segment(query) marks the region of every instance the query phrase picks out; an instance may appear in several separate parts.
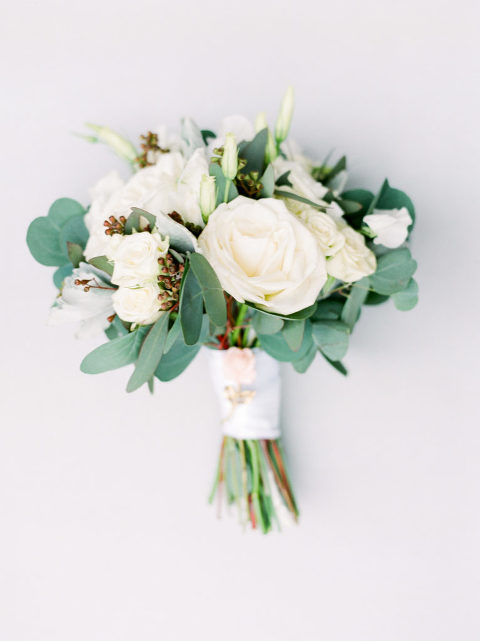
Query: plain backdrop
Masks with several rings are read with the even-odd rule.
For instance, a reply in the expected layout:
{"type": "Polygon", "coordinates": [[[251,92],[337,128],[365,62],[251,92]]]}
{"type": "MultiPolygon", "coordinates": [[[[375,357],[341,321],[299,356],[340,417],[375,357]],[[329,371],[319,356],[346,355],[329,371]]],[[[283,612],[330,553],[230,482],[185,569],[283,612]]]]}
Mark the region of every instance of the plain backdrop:
{"type": "Polygon", "coordinates": [[[184,2],[105,0],[20,1],[4,4],[0,24],[2,189],[1,291],[0,572],[0,639],[7,641],[299,640],[306,641],[477,641],[480,636],[479,341],[479,5],[465,0],[294,2],[260,0],[184,2]],[[73,327],[47,328],[46,319],[55,294],[50,270],[35,263],[23,243],[28,223],[61,195],[88,203],[88,188],[112,167],[125,168],[105,147],[89,145],[70,133],[84,131],[84,121],[107,124],[133,139],[158,123],[175,127],[179,116],[192,115],[202,127],[215,128],[224,114],[267,112],[271,122],[288,83],[297,89],[293,137],[315,156],[348,154],[351,185],[377,190],[385,177],[412,196],[419,217],[412,249],[419,263],[420,305],[410,313],[398,312],[392,304],[366,309],[354,333],[346,362],[351,373],[346,380],[319,359],[304,377],[284,366],[283,431],[292,477],[301,509],[300,525],[270,536],[242,532],[233,516],[218,520],[206,501],[218,453],[220,435],[217,408],[202,354],[180,379],[158,388],[151,398],[145,388],[131,396],[124,392],[129,370],[89,378],[79,372],[79,361],[103,339],[75,341],[73,327]]]}

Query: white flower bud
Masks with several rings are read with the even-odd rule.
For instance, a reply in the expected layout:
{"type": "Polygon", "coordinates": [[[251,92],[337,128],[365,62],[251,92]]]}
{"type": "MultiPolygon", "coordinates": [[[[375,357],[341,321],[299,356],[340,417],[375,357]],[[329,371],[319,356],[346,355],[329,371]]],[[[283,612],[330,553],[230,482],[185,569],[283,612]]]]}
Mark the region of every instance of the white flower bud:
{"type": "Polygon", "coordinates": [[[232,180],[236,177],[238,166],[238,152],[235,135],[232,133],[227,133],[225,139],[223,156],[221,162],[221,167],[224,175],[227,179],[232,180]]]}
{"type": "Polygon", "coordinates": [[[278,144],[284,141],[287,137],[289,131],[293,113],[294,105],[294,92],[293,87],[289,86],[282,100],[279,114],[277,120],[275,130],[275,137],[278,144]]]}
{"type": "Polygon", "coordinates": [[[255,124],[255,129],[256,133],[269,126],[268,125],[265,112],[259,112],[256,117],[255,124]]]}
{"type": "Polygon", "coordinates": [[[200,208],[204,221],[207,222],[209,215],[216,209],[216,194],[215,177],[204,174],[201,178],[200,187],[200,208]]]}
{"type": "Polygon", "coordinates": [[[96,133],[96,136],[85,136],[84,138],[91,142],[102,142],[108,146],[119,156],[131,162],[134,162],[137,156],[137,151],[131,143],[110,128],[89,123],[85,124],[96,133]]]}

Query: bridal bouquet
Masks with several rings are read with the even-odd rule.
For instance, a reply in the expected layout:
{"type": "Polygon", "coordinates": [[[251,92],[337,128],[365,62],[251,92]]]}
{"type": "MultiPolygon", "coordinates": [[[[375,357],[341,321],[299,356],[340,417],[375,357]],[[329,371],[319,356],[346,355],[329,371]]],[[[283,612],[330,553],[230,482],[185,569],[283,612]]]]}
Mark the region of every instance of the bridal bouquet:
{"type": "Polygon", "coordinates": [[[109,128],[91,125],[87,141],[104,143],[129,163],[132,174],[126,182],[113,170],[93,187],[88,208],[67,197],[55,201],[46,216],[35,219],[29,226],[26,240],[33,257],[44,265],[57,267],[52,278],[59,291],[50,313],[50,324],[79,321],[78,337],[104,332],[107,340],[84,358],[80,370],[91,375],[134,364],[126,389],[130,393],[145,385],[153,392],[154,380],[169,381],[182,373],[204,345],[209,351],[212,378],[220,403],[223,436],[211,499],[237,504],[240,521],[266,532],[298,513],[282,450],[279,425],[280,385],[279,362],[290,362],[297,372],[304,373],[318,354],[343,375],[347,373],[342,361],[363,305],[377,305],[391,298],[398,309],[409,310],[417,303],[416,265],[406,245],[416,217],[410,197],[385,181],[376,194],[363,189],[347,189],[346,160],[316,162],[303,155],[287,137],[293,112],[293,91],[288,89],[272,132],[263,113],[257,116],[255,127],[243,117],[227,117],[216,131],[200,130],[191,119],[183,119],[179,136],[160,128],[141,136],[140,150],[109,128]]]}

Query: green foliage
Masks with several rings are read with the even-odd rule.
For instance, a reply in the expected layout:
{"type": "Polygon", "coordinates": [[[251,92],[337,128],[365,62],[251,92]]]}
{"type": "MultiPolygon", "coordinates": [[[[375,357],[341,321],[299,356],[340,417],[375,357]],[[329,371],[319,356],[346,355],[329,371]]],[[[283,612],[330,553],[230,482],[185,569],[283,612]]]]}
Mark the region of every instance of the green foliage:
{"type": "Polygon", "coordinates": [[[190,268],[197,280],[200,286],[205,306],[206,311],[210,319],[215,326],[222,326],[227,322],[226,303],[222,287],[213,269],[203,255],[198,253],[190,254],[190,268]]]}
{"type": "MultiPolygon", "coordinates": [[[[168,333],[164,349],[164,354],[168,353],[173,345],[177,339],[180,334],[181,336],[181,330],[180,315],[178,314],[173,324],[168,333]]],[[[183,342],[183,335],[182,340],[183,342]]]]}
{"type": "Polygon", "coordinates": [[[100,270],[104,272],[111,277],[113,273],[113,263],[110,262],[106,256],[99,256],[89,259],[88,263],[100,270]]]}
{"type": "Polygon", "coordinates": [[[75,217],[83,218],[85,211],[82,205],[73,199],[62,198],[55,201],[50,208],[47,216],[36,218],[30,225],[27,232],[27,244],[32,255],[39,263],[49,266],[62,266],[68,263],[68,258],[66,241],[76,239],[67,237],[61,232],[69,220],[75,217]]]}
{"type": "Polygon", "coordinates": [[[265,154],[268,138],[268,128],[265,128],[258,132],[252,141],[240,143],[238,149],[239,157],[246,160],[246,164],[242,171],[246,174],[253,172],[258,172],[261,176],[265,170],[265,154]]]}
{"type": "Polygon", "coordinates": [[[56,270],[53,275],[53,279],[55,286],[59,289],[61,288],[65,279],[72,274],[73,270],[73,266],[71,263],[67,263],[56,270]]]}
{"type": "Polygon", "coordinates": [[[385,295],[390,295],[404,290],[407,286],[417,267],[416,261],[412,259],[410,252],[407,248],[401,248],[389,252],[383,255],[378,258],[376,272],[369,277],[371,287],[375,292],[385,295]]]}
{"type": "Polygon", "coordinates": [[[349,328],[351,332],[360,315],[361,308],[368,294],[369,288],[369,279],[366,277],[355,283],[353,285],[346,301],[343,307],[341,315],[341,319],[349,328]]]}
{"type": "Polygon", "coordinates": [[[216,193],[216,206],[218,207],[221,203],[225,202],[225,194],[228,184],[228,192],[226,202],[233,200],[239,195],[236,187],[233,181],[228,181],[224,175],[220,165],[212,162],[209,167],[209,174],[215,177],[216,193]]]}
{"type": "Polygon", "coordinates": [[[252,320],[252,325],[256,333],[267,335],[275,334],[281,330],[284,324],[284,320],[277,316],[265,313],[260,310],[256,310],[253,315],[252,320]]]}
{"type": "Polygon", "coordinates": [[[310,366],[314,360],[317,353],[317,349],[315,345],[312,344],[306,353],[302,357],[292,362],[293,366],[298,373],[305,373],[310,366]]]}
{"type": "Polygon", "coordinates": [[[346,157],[342,156],[333,167],[328,167],[325,163],[319,167],[314,167],[312,171],[312,175],[314,179],[327,185],[341,172],[345,170],[347,166],[346,157]]]}
{"type": "Polygon", "coordinates": [[[282,331],[283,336],[286,342],[290,349],[294,352],[298,352],[301,346],[302,345],[305,327],[305,320],[298,321],[285,321],[282,331]]]}
{"type": "Polygon", "coordinates": [[[385,180],[382,186],[374,204],[374,209],[386,210],[406,207],[409,212],[413,222],[412,223],[409,228],[410,232],[412,230],[415,223],[415,210],[411,200],[403,191],[390,187],[388,180],[385,180]]]}
{"type": "Polygon", "coordinates": [[[169,317],[169,313],[163,313],[151,328],[142,345],[134,371],[127,384],[127,392],[133,392],[149,381],[153,377],[162,357],[167,336],[168,331],[169,317]]]}
{"type": "Polygon", "coordinates": [[[323,321],[316,321],[312,323],[312,331],[313,339],[317,346],[322,352],[326,356],[333,361],[339,361],[345,355],[348,348],[349,328],[343,321],[325,320],[323,321]]]}
{"type": "Polygon", "coordinates": [[[386,295],[378,294],[377,292],[369,291],[369,292],[365,301],[365,305],[378,305],[383,303],[390,299],[388,295],[386,295]]]}
{"type": "Polygon", "coordinates": [[[207,129],[202,129],[201,132],[202,138],[205,145],[209,144],[208,143],[209,139],[213,139],[216,138],[216,134],[212,131],[207,129]]]}
{"type": "Polygon", "coordinates": [[[195,345],[199,340],[202,327],[203,305],[202,289],[193,271],[187,264],[185,270],[186,272],[183,277],[181,291],[179,307],[180,320],[184,339],[187,345],[195,345]]]}
{"type": "Polygon", "coordinates": [[[312,337],[311,322],[306,322],[304,328],[304,333],[302,342],[300,348],[296,351],[292,350],[285,338],[283,331],[272,335],[258,335],[260,345],[269,355],[278,360],[284,362],[292,362],[303,359],[310,350],[313,344],[312,337]]]}
{"type": "Polygon", "coordinates": [[[344,304],[344,301],[333,298],[327,298],[322,300],[317,303],[317,308],[315,312],[311,318],[312,321],[323,320],[336,320],[340,318],[344,304]]]}
{"type": "Polygon", "coordinates": [[[150,327],[142,327],[137,330],[126,335],[114,339],[108,343],[101,345],[88,354],[83,360],[80,366],[81,371],[88,374],[97,374],[116,369],[135,362],[141,345],[145,335],[150,327]]]}
{"type": "Polygon", "coordinates": [[[341,202],[354,202],[361,206],[355,213],[345,213],[345,218],[349,224],[357,230],[361,228],[363,218],[367,213],[371,204],[374,199],[374,194],[369,191],[360,189],[344,191],[341,195],[341,202]]]}
{"type": "Polygon", "coordinates": [[[134,231],[139,232],[144,231],[146,226],[144,221],[142,221],[142,218],[146,220],[151,230],[156,226],[156,217],[152,214],[142,209],[137,208],[133,206],[132,212],[128,217],[124,229],[124,233],[128,235],[132,234],[134,231]]]}
{"type": "Polygon", "coordinates": [[[276,181],[276,185],[280,187],[281,186],[286,186],[291,187],[293,186],[289,179],[289,175],[291,170],[287,171],[281,175],[279,177],[276,181]]]}
{"type": "Polygon", "coordinates": [[[82,214],[69,218],[62,227],[59,234],[60,244],[63,250],[68,254],[68,244],[73,243],[79,246],[83,250],[86,246],[89,235],[87,228],[84,221],[84,215],[82,214]]]}
{"type": "Polygon", "coordinates": [[[325,212],[326,208],[325,206],[298,195],[293,192],[275,189],[274,194],[275,196],[280,197],[287,198],[306,204],[319,210],[325,212]]]}
{"type": "Polygon", "coordinates": [[[333,367],[340,373],[345,376],[349,375],[347,370],[341,361],[336,361],[332,360],[326,356],[322,351],[321,353],[322,355],[329,364],[333,367]]]}
{"type": "Polygon", "coordinates": [[[113,320],[105,330],[105,334],[110,341],[121,336],[126,336],[129,332],[123,321],[116,314],[113,320]]]}
{"type": "Polygon", "coordinates": [[[68,257],[74,268],[78,268],[80,263],[84,260],[83,252],[83,248],[79,244],[67,241],[67,251],[68,257]]]}
{"type": "Polygon", "coordinates": [[[163,355],[155,372],[155,376],[161,381],[165,382],[173,379],[180,375],[188,366],[198,353],[201,348],[201,344],[190,346],[184,343],[182,335],[179,333],[168,351],[163,355]]]}
{"type": "Polygon", "coordinates": [[[269,198],[273,196],[275,184],[273,165],[268,165],[264,173],[261,178],[262,187],[261,196],[263,198],[269,198]]]}
{"type": "Polygon", "coordinates": [[[396,308],[401,311],[408,311],[414,308],[418,302],[418,285],[416,281],[412,278],[409,282],[404,290],[397,292],[392,295],[392,299],[396,308]]]}

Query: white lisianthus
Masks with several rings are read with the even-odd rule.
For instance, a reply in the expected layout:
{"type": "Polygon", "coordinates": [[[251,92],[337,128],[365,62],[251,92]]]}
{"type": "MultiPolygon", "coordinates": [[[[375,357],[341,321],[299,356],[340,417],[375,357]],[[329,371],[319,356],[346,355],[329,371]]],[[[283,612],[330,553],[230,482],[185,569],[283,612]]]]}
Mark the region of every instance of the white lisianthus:
{"type": "Polygon", "coordinates": [[[405,206],[399,209],[385,210],[374,210],[373,214],[365,216],[363,220],[376,235],[373,243],[382,245],[389,248],[397,248],[407,239],[408,233],[408,228],[412,221],[409,211],[405,206]]]}
{"type": "Polygon", "coordinates": [[[160,303],[158,299],[159,291],[157,284],[147,282],[144,286],[131,288],[120,286],[112,296],[114,310],[123,321],[136,323],[142,325],[147,325],[156,322],[163,312],[160,309],[160,303]]]}
{"type": "Polygon", "coordinates": [[[220,205],[209,218],[208,223],[199,238],[199,246],[215,271],[224,289],[240,302],[249,301],[269,311],[285,314],[290,314],[313,304],[327,278],[326,263],[315,238],[303,223],[290,213],[282,201],[270,198],[257,201],[240,196],[229,203],[220,205]]]}
{"type": "Polygon", "coordinates": [[[298,216],[306,225],[315,237],[324,256],[329,257],[337,253],[345,244],[345,236],[339,230],[335,221],[327,214],[319,211],[311,207],[304,207],[298,216]]]}
{"type": "Polygon", "coordinates": [[[200,205],[200,187],[202,176],[209,173],[208,161],[205,149],[196,149],[189,159],[174,188],[173,198],[174,208],[181,216],[184,222],[188,222],[198,226],[203,227],[204,223],[201,212],[200,205]]]}
{"type": "Polygon", "coordinates": [[[113,289],[103,279],[104,275],[101,271],[85,263],[80,263],[79,267],[73,270],[73,274],[65,278],[60,294],[50,312],[48,324],[52,326],[70,322],[80,322],[80,326],[75,335],[79,338],[89,338],[101,332],[109,326],[109,318],[114,312],[112,299],[113,289]],[[92,285],[86,292],[84,284],[76,285],[75,281],[86,281],[92,285]]]}
{"type": "Polygon", "coordinates": [[[375,272],[376,268],[376,259],[374,254],[366,245],[364,236],[349,226],[345,225],[339,229],[344,238],[344,244],[327,262],[327,268],[328,274],[344,282],[355,282],[375,272]]]}
{"type": "Polygon", "coordinates": [[[227,133],[233,133],[237,142],[248,141],[252,140],[255,134],[254,125],[245,116],[239,115],[231,115],[222,120],[218,129],[218,134],[216,138],[209,141],[208,150],[211,155],[214,149],[224,145],[227,133]]]}
{"type": "Polygon", "coordinates": [[[112,257],[114,261],[114,266],[112,278],[112,283],[121,286],[136,286],[153,279],[159,274],[159,266],[158,259],[167,253],[169,246],[168,238],[162,239],[159,233],[141,232],[130,235],[121,236],[121,240],[112,257]]]}

